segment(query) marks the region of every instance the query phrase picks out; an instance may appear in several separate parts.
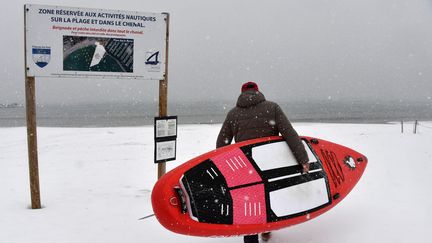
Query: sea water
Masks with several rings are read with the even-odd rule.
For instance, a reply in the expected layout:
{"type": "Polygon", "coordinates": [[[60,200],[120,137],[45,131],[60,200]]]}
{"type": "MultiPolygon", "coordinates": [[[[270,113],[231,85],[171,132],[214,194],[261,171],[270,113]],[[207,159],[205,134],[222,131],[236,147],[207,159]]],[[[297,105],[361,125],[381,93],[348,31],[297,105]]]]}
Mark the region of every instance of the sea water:
{"type": "MultiPolygon", "coordinates": [[[[363,101],[349,102],[335,101],[310,102],[278,102],[288,117],[293,122],[323,122],[382,123],[395,121],[432,120],[432,102],[371,102],[363,101]]],[[[158,116],[158,102],[143,102],[141,103],[109,103],[41,105],[37,105],[37,126],[72,127],[85,127],[134,126],[153,125],[154,117],[158,116]]],[[[169,103],[168,108],[168,115],[177,115],[179,124],[206,124],[221,123],[231,108],[235,105],[235,101],[229,102],[185,102],[169,103]]],[[[0,108],[0,127],[26,126],[25,106],[17,106],[0,108]]]]}

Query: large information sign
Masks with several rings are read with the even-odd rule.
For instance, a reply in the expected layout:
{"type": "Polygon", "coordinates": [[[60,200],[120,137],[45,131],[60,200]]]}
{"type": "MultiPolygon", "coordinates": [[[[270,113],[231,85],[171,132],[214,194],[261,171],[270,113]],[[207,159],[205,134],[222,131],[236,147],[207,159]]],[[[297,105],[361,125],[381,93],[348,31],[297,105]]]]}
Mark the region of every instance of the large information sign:
{"type": "Polygon", "coordinates": [[[165,71],[166,25],[166,15],[162,13],[150,13],[126,11],[64,7],[40,5],[25,5],[26,50],[27,76],[40,77],[108,77],[146,79],[163,80],[165,71]]]}

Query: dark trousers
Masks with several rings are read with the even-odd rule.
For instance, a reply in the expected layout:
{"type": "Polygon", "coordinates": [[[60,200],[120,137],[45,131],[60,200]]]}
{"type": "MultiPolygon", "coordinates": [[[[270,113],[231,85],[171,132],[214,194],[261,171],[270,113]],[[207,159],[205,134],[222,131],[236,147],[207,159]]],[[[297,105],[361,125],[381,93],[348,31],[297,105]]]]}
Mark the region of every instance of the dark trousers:
{"type": "Polygon", "coordinates": [[[244,243],[256,243],[260,242],[258,240],[258,235],[256,234],[257,235],[252,235],[244,236],[244,243]]]}

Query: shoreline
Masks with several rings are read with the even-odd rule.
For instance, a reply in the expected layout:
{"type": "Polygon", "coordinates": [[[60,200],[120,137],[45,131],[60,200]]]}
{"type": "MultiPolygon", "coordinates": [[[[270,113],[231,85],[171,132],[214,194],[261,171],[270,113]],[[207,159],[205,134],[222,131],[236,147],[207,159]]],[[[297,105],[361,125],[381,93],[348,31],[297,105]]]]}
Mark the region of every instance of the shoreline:
{"type": "MultiPolygon", "coordinates": [[[[428,102],[424,103],[408,102],[403,103],[373,102],[354,102],[329,101],[320,103],[314,102],[303,103],[295,102],[290,103],[278,102],[292,123],[332,123],[383,124],[404,121],[432,121],[432,103],[428,102]]],[[[125,102],[121,103],[83,104],[67,104],[61,105],[39,104],[37,110],[37,125],[45,127],[107,127],[142,126],[153,125],[154,117],[158,115],[157,102],[142,102],[130,103],[125,102]]],[[[233,103],[222,102],[186,103],[171,103],[168,114],[177,115],[179,124],[219,124],[223,122],[233,103]]],[[[9,108],[0,109],[0,127],[13,127],[26,126],[25,107],[9,108]]]]}
{"type": "MultiPolygon", "coordinates": [[[[317,121],[305,120],[307,121],[299,120],[295,120],[290,122],[294,125],[303,125],[324,124],[338,125],[336,124],[347,125],[351,124],[354,125],[400,125],[402,120],[384,121],[356,121],[352,120],[348,121],[341,120],[327,121],[317,121]]],[[[86,126],[74,125],[50,125],[42,124],[36,126],[39,128],[130,128],[149,127],[153,127],[153,124],[132,124],[126,125],[122,124],[116,125],[90,125],[86,126]]],[[[213,123],[178,123],[178,126],[198,126],[202,125],[215,126],[221,126],[223,122],[217,122],[213,123]]],[[[14,126],[0,126],[0,129],[15,128],[25,128],[27,124],[22,124],[14,126]]],[[[414,124],[416,120],[403,120],[404,126],[410,124],[410,125],[414,124]]],[[[420,127],[422,123],[432,123],[432,120],[428,120],[417,120],[420,127]]]]}

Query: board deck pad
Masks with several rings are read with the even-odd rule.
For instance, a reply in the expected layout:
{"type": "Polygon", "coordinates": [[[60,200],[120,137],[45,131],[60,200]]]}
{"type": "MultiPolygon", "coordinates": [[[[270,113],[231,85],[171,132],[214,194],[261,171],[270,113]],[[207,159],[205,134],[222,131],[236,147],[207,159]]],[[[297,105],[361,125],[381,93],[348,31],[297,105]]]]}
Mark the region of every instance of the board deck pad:
{"type": "Polygon", "coordinates": [[[265,193],[265,189],[263,183],[255,185],[243,187],[236,189],[230,191],[233,198],[233,202],[234,216],[233,224],[257,224],[266,222],[266,212],[265,193]]]}
{"type": "Polygon", "coordinates": [[[242,151],[238,148],[234,148],[233,150],[228,152],[211,158],[211,160],[218,168],[227,182],[228,187],[230,188],[242,185],[258,182],[262,180],[254,168],[249,160],[242,151]]]}

